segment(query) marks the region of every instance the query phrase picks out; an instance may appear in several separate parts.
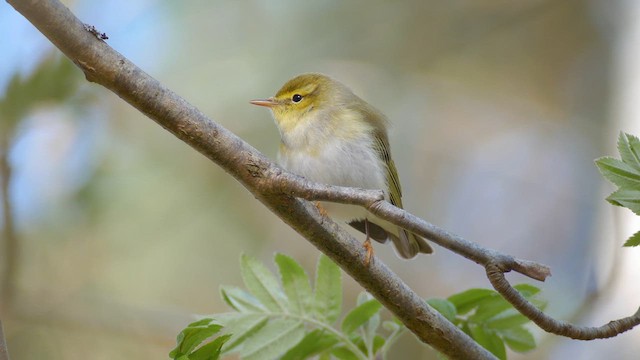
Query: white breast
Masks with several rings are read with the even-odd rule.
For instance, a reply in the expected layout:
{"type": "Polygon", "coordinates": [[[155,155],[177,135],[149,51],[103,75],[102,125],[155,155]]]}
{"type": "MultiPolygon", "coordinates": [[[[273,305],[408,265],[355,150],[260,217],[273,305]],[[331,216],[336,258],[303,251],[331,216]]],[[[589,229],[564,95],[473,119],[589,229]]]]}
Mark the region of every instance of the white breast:
{"type": "Polygon", "coordinates": [[[372,143],[369,139],[362,138],[352,140],[348,143],[340,140],[331,140],[314,151],[291,151],[281,152],[278,157],[278,161],[285,169],[316,182],[334,185],[372,189],[387,190],[385,171],[384,165],[375,151],[372,147],[372,143]]]}

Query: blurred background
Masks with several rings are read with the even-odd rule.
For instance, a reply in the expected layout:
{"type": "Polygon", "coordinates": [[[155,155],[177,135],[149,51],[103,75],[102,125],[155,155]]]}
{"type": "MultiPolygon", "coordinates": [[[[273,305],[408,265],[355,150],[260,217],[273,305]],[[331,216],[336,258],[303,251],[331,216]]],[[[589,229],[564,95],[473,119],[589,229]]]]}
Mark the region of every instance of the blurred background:
{"type": "MultiPolygon", "coordinates": [[[[279,136],[267,110],[247,104],[249,99],[273,95],[286,80],[301,72],[317,71],[333,75],[386,114],[394,125],[389,136],[403,187],[406,208],[418,216],[483,245],[552,266],[553,276],[541,286],[552,316],[585,325],[597,325],[634,313],[639,303],[638,249],[621,249],[622,242],[640,226],[630,222],[627,210],[615,211],[603,199],[614,188],[600,177],[592,159],[614,154],[618,131],[640,134],[640,1],[507,1],[503,0],[307,2],[277,1],[78,1],[65,2],[80,19],[110,36],[107,43],[225,127],[274,159],[279,136]]],[[[244,252],[271,264],[275,251],[292,255],[312,273],[319,252],[262,206],[230,176],[107,90],[91,83],[13,8],[0,2],[0,72],[0,178],[1,182],[0,313],[12,359],[163,359],[173,347],[177,333],[198,314],[229,311],[217,293],[221,284],[240,286],[239,257],[244,252]]],[[[435,255],[405,262],[396,258],[390,246],[376,246],[376,253],[424,298],[445,297],[472,287],[490,287],[482,268],[438,247],[435,255]]],[[[527,354],[509,354],[509,359],[637,359],[640,343],[637,329],[608,340],[579,342],[548,335],[534,327],[539,348],[527,354]]],[[[394,358],[435,359],[435,353],[407,334],[394,349],[394,358]]],[[[345,306],[351,307],[362,288],[345,277],[345,306]]],[[[531,280],[510,276],[514,283],[531,280]]]]}

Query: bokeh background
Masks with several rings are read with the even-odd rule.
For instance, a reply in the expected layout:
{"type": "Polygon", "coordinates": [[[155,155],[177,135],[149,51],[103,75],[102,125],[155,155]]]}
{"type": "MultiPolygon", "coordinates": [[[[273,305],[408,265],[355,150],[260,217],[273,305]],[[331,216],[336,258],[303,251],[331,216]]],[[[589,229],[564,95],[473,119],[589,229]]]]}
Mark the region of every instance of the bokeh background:
{"type": "MultiPolygon", "coordinates": [[[[480,244],[552,266],[554,276],[541,286],[552,316],[594,326],[633,313],[639,304],[638,250],[619,247],[640,225],[628,225],[628,213],[615,211],[602,200],[612,188],[597,172],[592,159],[614,153],[618,131],[640,134],[640,2],[631,0],[601,1],[482,0],[452,1],[360,1],[350,2],[236,1],[65,1],[79,18],[109,35],[107,43],[220,123],[274,159],[279,137],[267,110],[249,105],[248,99],[270,96],[288,79],[301,72],[318,71],[334,76],[385,113],[393,124],[389,138],[403,185],[407,210],[480,244]]],[[[80,71],[69,66],[48,41],[4,1],[0,9],[0,94],[15,116],[0,118],[0,156],[7,161],[1,172],[3,183],[0,313],[12,359],[163,359],[174,345],[176,333],[192,319],[192,315],[227,311],[217,292],[221,284],[240,286],[239,255],[246,252],[270,264],[275,251],[292,255],[312,273],[319,252],[275,217],[226,173],[103,88],[85,82],[80,71]],[[29,80],[44,62],[55,75],[29,80]]],[[[376,253],[424,298],[445,297],[472,287],[490,287],[482,268],[438,247],[435,255],[408,262],[396,259],[391,247],[376,246],[376,253]]],[[[536,331],[539,348],[525,355],[509,354],[510,359],[636,359],[640,346],[638,329],[604,341],[575,342],[536,331]]],[[[435,359],[435,352],[406,335],[394,349],[394,358],[435,359]]],[[[361,288],[345,278],[345,303],[350,307],[361,288]]],[[[529,281],[513,275],[513,282],[529,281]]]]}

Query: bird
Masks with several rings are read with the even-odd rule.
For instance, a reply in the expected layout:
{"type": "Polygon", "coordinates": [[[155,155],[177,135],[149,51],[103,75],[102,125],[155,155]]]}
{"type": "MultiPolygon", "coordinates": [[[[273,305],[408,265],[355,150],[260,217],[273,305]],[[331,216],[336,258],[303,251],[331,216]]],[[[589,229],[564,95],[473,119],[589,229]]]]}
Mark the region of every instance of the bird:
{"type": "MultiPolygon", "coordinates": [[[[280,143],[276,162],[286,170],[318,183],[339,186],[382,190],[386,200],[399,208],[403,207],[400,181],[391,154],[387,131],[388,121],[380,111],[356,95],[345,85],[329,76],[319,73],[303,73],[287,81],[273,97],[251,100],[251,104],[270,108],[280,135],[280,143]]],[[[421,253],[429,254],[434,251],[424,238],[376,216],[360,206],[334,203],[324,203],[320,206],[334,219],[341,220],[366,235],[364,245],[367,250],[367,264],[373,253],[370,238],[380,243],[392,242],[397,255],[404,259],[410,259],[421,253]]]]}

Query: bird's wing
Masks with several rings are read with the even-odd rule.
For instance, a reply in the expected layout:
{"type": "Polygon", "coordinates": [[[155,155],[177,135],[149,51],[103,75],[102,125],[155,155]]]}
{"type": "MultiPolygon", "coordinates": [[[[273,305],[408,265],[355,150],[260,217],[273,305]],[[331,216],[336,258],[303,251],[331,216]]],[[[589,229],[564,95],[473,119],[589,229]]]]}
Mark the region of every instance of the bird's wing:
{"type": "Polygon", "coordinates": [[[396,168],[390,154],[389,145],[386,135],[379,129],[375,134],[375,138],[374,147],[380,156],[384,163],[386,168],[386,178],[388,186],[389,199],[392,204],[402,209],[401,191],[401,187],[396,168]]]}

